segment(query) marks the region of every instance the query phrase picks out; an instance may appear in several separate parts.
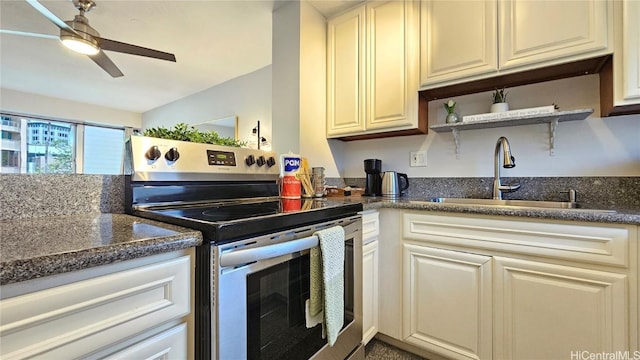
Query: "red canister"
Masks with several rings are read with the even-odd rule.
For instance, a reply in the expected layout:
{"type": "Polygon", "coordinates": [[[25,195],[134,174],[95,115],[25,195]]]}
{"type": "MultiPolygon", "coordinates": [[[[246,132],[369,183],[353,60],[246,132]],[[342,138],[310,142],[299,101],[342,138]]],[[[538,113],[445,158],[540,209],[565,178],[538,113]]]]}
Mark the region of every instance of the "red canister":
{"type": "Polygon", "coordinates": [[[280,194],[282,198],[295,199],[299,199],[301,196],[301,181],[296,176],[301,166],[301,156],[294,154],[281,154],[281,177],[280,181],[281,190],[280,194]]]}
{"type": "Polygon", "coordinates": [[[281,180],[281,197],[287,199],[299,199],[301,196],[301,182],[294,176],[284,176],[281,180]]]}

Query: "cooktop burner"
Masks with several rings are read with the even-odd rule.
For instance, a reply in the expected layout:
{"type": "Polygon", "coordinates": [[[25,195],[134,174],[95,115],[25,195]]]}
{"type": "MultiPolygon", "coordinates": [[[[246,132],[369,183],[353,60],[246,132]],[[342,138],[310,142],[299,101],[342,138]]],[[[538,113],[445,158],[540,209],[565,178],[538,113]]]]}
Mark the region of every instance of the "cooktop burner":
{"type": "Polygon", "coordinates": [[[194,219],[204,221],[216,222],[237,220],[252,217],[278,214],[281,210],[281,204],[279,200],[256,203],[251,203],[226,205],[222,204],[211,206],[183,208],[164,210],[156,210],[156,212],[171,216],[194,219]]]}
{"type": "Polygon", "coordinates": [[[163,206],[155,208],[151,207],[137,210],[137,214],[158,220],[197,229],[203,232],[205,238],[212,242],[219,243],[233,241],[251,236],[272,232],[338,218],[354,214],[361,210],[361,204],[357,203],[350,204],[339,201],[308,199],[270,199],[261,201],[235,201],[172,207],[163,206]]]}

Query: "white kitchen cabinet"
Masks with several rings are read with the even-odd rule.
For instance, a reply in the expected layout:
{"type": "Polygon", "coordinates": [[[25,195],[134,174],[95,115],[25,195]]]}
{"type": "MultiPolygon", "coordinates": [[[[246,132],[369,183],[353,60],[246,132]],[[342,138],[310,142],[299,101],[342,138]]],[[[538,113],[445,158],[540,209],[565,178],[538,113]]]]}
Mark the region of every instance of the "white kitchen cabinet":
{"type": "Polygon", "coordinates": [[[367,344],[377,333],[378,329],[378,298],[379,294],[378,283],[378,241],[376,240],[364,245],[363,250],[363,343],[367,344]]]}
{"type": "Polygon", "coordinates": [[[402,326],[403,262],[402,231],[403,223],[402,210],[384,208],[379,210],[380,216],[380,228],[378,250],[379,248],[379,267],[384,270],[379,272],[379,286],[382,291],[379,300],[379,321],[378,332],[397,340],[402,340],[402,326]]]}
{"type": "Polygon", "coordinates": [[[614,67],[614,106],[636,105],[640,103],[640,2],[633,0],[614,1],[614,13],[615,19],[614,24],[615,44],[614,67]]]}
{"type": "MultiPolygon", "coordinates": [[[[401,242],[403,249],[403,341],[420,349],[449,358],[501,359],[534,358],[565,358],[577,349],[595,353],[637,350],[639,345],[638,314],[638,227],[629,225],[459,214],[406,211],[401,215],[382,216],[382,229],[386,228],[388,219],[396,222],[401,216],[401,242]],[[483,341],[481,336],[490,336],[494,341],[483,341]]],[[[381,287],[387,286],[388,278],[381,277],[381,287]]],[[[386,268],[386,258],[381,254],[381,266],[386,268]]]]}
{"type": "Polygon", "coordinates": [[[187,359],[186,355],[188,346],[187,341],[188,337],[186,324],[183,323],[172,328],[150,337],[134,345],[130,346],[125,349],[101,358],[107,360],[112,360],[143,359],[147,360],[182,359],[187,359]]]}
{"type": "Polygon", "coordinates": [[[328,20],[327,69],[328,88],[327,93],[327,138],[335,138],[395,131],[407,131],[411,133],[425,133],[427,124],[420,124],[418,114],[419,55],[419,2],[408,1],[371,1],[328,20]]]}
{"type": "Polygon", "coordinates": [[[550,66],[609,54],[613,51],[612,22],[612,2],[600,0],[573,1],[569,0],[551,1],[509,0],[459,1],[423,0],[421,15],[421,87],[426,88],[437,87],[550,66]]]}
{"type": "Polygon", "coordinates": [[[368,343],[378,332],[379,300],[378,273],[379,269],[378,265],[379,261],[378,250],[379,218],[379,213],[375,210],[369,210],[362,213],[363,229],[363,296],[363,343],[368,343]]]}
{"type": "Polygon", "coordinates": [[[450,358],[461,359],[492,359],[492,318],[491,257],[463,252],[437,249],[412,243],[404,243],[404,272],[403,337],[406,342],[450,358]]]}
{"type": "Polygon", "coordinates": [[[365,81],[366,67],[365,6],[359,6],[347,12],[328,21],[328,42],[327,51],[328,55],[327,72],[328,79],[327,100],[327,136],[330,137],[365,131],[365,81]]]}
{"type": "Polygon", "coordinates": [[[555,1],[499,0],[499,69],[506,69],[534,64],[555,64],[605,54],[610,46],[609,15],[611,17],[610,2],[601,0],[589,0],[573,1],[567,0],[555,1]]]}
{"type": "Polygon", "coordinates": [[[629,350],[628,333],[629,306],[627,295],[629,277],[624,274],[591,270],[583,268],[501,257],[495,257],[495,276],[494,280],[495,294],[495,357],[499,359],[550,359],[569,356],[579,350],[591,353],[612,353],[623,350],[629,350]]]}
{"type": "Polygon", "coordinates": [[[498,70],[497,57],[497,0],[487,0],[485,1],[423,1],[421,5],[421,83],[424,85],[458,79],[480,74],[494,73],[498,70]]]}
{"type": "Polygon", "coordinates": [[[165,353],[164,358],[184,359],[189,357],[190,348],[187,328],[193,326],[190,313],[193,299],[191,282],[193,274],[193,249],[116,263],[55,276],[2,286],[3,297],[0,301],[0,356],[4,359],[36,358],[41,359],[82,358],[89,359],[118,354],[156,354],[165,353]]]}

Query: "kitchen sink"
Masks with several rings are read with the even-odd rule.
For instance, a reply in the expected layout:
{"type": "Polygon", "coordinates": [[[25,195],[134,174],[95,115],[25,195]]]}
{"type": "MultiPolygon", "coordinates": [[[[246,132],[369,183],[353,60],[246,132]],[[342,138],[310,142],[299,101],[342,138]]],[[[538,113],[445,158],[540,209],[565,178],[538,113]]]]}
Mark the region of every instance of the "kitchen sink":
{"type": "Polygon", "coordinates": [[[480,205],[500,207],[524,207],[533,208],[556,209],[571,209],[610,212],[616,212],[612,210],[603,210],[587,209],[581,208],[577,202],[548,201],[526,200],[504,200],[492,199],[470,198],[446,198],[433,198],[429,200],[432,202],[447,204],[468,205],[480,205]]]}

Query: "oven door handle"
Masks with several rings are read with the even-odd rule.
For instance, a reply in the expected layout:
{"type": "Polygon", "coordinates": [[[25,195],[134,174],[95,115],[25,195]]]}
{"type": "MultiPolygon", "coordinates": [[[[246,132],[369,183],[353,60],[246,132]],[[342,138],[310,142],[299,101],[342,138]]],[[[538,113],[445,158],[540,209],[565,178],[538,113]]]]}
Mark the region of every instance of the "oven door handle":
{"type": "Polygon", "coordinates": [[[229,267],[242,265],[258,261],[277,257],[313,248],[319,245],[319,238],[313,235],[308,237],[265,246],[247,249],[237,250],[227,253],[221,254],[220,261],[220,265],[223,267],[229,267]]]}

